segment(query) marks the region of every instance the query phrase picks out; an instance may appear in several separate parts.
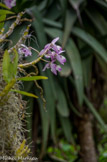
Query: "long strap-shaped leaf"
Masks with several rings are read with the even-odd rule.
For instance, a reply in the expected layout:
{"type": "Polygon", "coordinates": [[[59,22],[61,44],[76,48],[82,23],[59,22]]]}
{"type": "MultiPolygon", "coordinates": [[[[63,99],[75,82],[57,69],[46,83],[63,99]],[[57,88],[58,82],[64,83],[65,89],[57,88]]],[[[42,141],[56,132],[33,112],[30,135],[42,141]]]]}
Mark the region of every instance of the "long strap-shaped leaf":
{"type": "Polygon", "coordinates": [[[25,77],[17,78],[17,80],[26,81],[31,81],[44,79],[48,79],[48,77],[42,76],[28,76],[30,77],[25,77]]]}
{"type": "Polygon", "coordinates": [[[90,48],[93,48],[103,60],[107,63],[107,52],[105,48],[103,47],[101,43],[97,41],[94,37],[82,29],[81,29],[77,27],[76,27],[72,29],[72,33],[76,35],[78,37],[84,41],[89,45],[92,47],[90,48]]]}
{"type": "Polygon", "coordinates": [[[34,95],[34,94],[23,91],[18,90],[14,89],[10,91],[16,92],[23,95],[31,97],[38,98],[38,96],[34,95]]]}
{"type": "Polygon", "coordinates": [[[0,94],[0,97],[3,97],[7,95],[10,90],[14,85],[16,82],[16,80],[14,79],[12,80],[10,80],[12,81],[8,83],[0,94]]]}
{"type": "Polygon", "coordinates": [[[66,46],[67,55],[68,55],[71,65],[72,66],[75,79],[75,83],[78,97],[80,104],[82,104],[83,100],[83,78],[82,65],[80,55],[78,50],[73,40],[71,38],[66,46]]]}

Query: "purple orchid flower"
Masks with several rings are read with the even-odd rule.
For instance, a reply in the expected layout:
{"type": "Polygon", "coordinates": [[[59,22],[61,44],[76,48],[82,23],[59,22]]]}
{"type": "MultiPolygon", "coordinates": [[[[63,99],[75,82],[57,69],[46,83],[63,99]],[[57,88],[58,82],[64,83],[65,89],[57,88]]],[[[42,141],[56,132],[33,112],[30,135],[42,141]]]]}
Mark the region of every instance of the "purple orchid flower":
{"type": "Polygon", "coordinates": [[[44,55],[42,54],[46,53],[45,56],[50,56],[51,54],[51,50],[55,51],[58,55],[59,54],[65,51],[62,51],[62,47],[59,46],[55,44],[59,39],[59,37],[58,37],[54,39],[52,39],[54,40],[50,43],[46,45],[45,46],[43,50],[41,50],[39,55],[44,55]]]}
{"type": "Polygon", "coordinates": [[[4,0],[5,5],[9,8],[11,9],[12,7],[16,6],[16,0],[4,0]]]}
{"type": "Polygon", "coordinates": [[[24,54],[25,57],[31,56],[32,55],[31,51],[26,45],[22,44],[21,45],[21,46],[18,50],[19,55],[20,54],[24,54]]]}
{"type": "Polygon", "coordinates": [[[56,63],[50,62],[46,64],[43,70],[44,72],[45,70],[50,68],[52,72],[56,75],[57,75],[57,71],[59,71],[59,73],[62,69],[60,66],[55,64],[56,63]]]}
{"type": "Polygon", "coordinates": [[[66,58],[65,57],[61,55],[57,55],[56,58],[63,66],[66,61],[66,58]]]}
{"type": "Polygon", "coordinates": [[[58,37],[54,39],[53,38],[52,42],[46,45],[45,46],[43,50],[41,50],[39,56],[43,55],[48,59],[52,59],[48,62],[50,63],[47,63],[43,69],[44,72],[45,70],[50,68],[52,72],[56,75],[57,75],[57,71],[61,72],[60,71],[62,70],[60,66],[54,63],[57,61],[61,64],[64,65],[65,61],[66,63],[66,59],[65,57],[61,55],[64,51],[63,51],[61,46],[57,45],[56,44],[56,43],[59,39],[59,37],[58,37]]]}

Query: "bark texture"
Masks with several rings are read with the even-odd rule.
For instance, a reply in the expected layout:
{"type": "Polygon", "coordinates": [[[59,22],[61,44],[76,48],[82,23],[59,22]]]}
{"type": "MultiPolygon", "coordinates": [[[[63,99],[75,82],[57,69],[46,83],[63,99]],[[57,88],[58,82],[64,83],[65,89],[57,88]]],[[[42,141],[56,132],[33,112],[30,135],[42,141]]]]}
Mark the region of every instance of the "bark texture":
{"type": "Polygon", "coordinates": [[[96,152],[93,138],[93,133],[91,120],[89,114],[85,114],[82,118],[78,120],[78,132],[80,147],[81,148],[80,151],[81,157],[83,162],[97,162],[96,152]]]}

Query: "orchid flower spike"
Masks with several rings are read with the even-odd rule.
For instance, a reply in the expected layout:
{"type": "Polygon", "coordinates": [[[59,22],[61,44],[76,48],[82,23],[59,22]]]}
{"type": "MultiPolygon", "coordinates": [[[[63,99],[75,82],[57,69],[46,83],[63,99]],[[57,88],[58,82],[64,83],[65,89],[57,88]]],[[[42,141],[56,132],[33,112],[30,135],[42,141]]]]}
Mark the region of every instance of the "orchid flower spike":
{"type": "Polygon", "coordinates": [[[65,61],[66,63],[66,59],[65,57],[61,55],[64,51],[63,51],[61,46],[57,45],[56,44],[56,43],[59,39],[59,37],[58,37],[54,39],[53,38],[52,42],[46,45],[45,45],[44,49],[41,50],[39,56],[43,55],[44,53],[44,56],[48,59],[50,59],[50,62],[46,64],[44,68],[43,69],[44,72],[45,70],[50,68],[52,72],[56,75],[57,75],[57,71],[61,72],[60,71],[62,70],[60,66],[54,63],[57,61],[61,64],[64,65],[65,61]]]}

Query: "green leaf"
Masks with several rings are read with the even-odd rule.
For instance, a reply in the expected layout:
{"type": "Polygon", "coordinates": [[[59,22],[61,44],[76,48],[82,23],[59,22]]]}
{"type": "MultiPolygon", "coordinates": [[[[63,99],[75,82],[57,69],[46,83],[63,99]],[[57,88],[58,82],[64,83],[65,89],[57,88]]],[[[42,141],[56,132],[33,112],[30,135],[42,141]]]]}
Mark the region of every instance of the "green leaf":
{"type": "Polygon", "coordinates": [[[48,19],[44,18],[43,21],[46,25],[49,25],[53,27],[62,28],[62,24],[58,22],[48,19]]]}
{"type": "Polygon", "coordinates": [[[106,2],[99,0],[93,0],[100,5],[101,8],[101,6],[104,7],[106,10],[107,8],[107,2],[105,1],[106,2]]]}
{"type": "Polygon", "coordinates": [[[4,15],[11,14],[16,14],[14,12],[7,10],[0,9],[0,15],[4,15]]]}
{"type": "Polygon", "coordinates": [[[66,117],[62,117],[60,114],[59,117],[64,133],[64,134],[68,142],[72,142],[74,144],[75,143],[73,137],[72,133],[70,132],[72,132],[71,125],[69,120],[70,119],[66,117]]]}
{"type": "Polygon", "coordinates": [[[92,75],[92,67],[93,59],[92,55],[88,57],[86,57],[86,58],[82,60],[83,73],[84,83],[85,87],[89,87],[91,82],[92,77],[91,79],[92,75]]]}
{"type": "MultiPolygon", "coordinates": [[[[56,131],[55,133],[56,127],[56,118],[55,103],[55,87],[52,73],[51,72],[47,70],[45,73],[46,76],[48,77],[48,80],[46,82],[42,81],[43,87],[44,87],[44,91],[46,102],[46,107],[50,122],[51,129],[51,133],[54,143],[56,143],[56,131]]],[[[41,74],[43,75],[44,73],[42,70],[43,68],[43,64],[39,63],[39,66],[41,74]]]]}
{"type": "Polygon", "coordinates": [[[68,58],[67,57],[66,55],[66,60],[67,60],[65,64],[63,64],[65,65],[61,67],[62,69],[61,73],[60,71],[60,76],[69,77],[67,76],[71,75],[72,69],[68,58]]]}
{"type": "Polygon", "coordinates": [[[92,36],[88,33],[81,29],[77,27],[76,27],[72,29],[72,33],[76,35],[76,36],[80,38],[93,48],[102,59],[107,63],[107,52],[105,48],[92,36]]]}
{"type": "Polygon", "coordinates": [[[84,97],[84,101],[90,110],[98,121],[102,126],[104,129],[105,130],[107,131],[107,128],[104,122],[98,113],[95,108],[92,104],[85,95],[84,97]]]}
{"type": "Polygon", "coordinates": [[[1,93],[0,92],[0,97],[5,97],[3,96],[7,95],[10,90],[14,85],[16,82],[15,78],[14,80],[13,78],[5,87],[1,93]]]}
{"type": "MultiPolygon", "coordinates": [[[[61,10],[58,8],[56,3],[52,3],[54,4],[50,6],[47,11],[45,15],[45,19],[46,18],[53,20],[58,20],[59,17],[60,19],[61,14],[61,10]]],[[[48,0],[48,1],[49,1],[50,0],[48,0]]],[[[51,0],[51,1],[52,1],[53,0],[51,0]]]]}
{"type": "Polygon", "coordinates": [[[9,9],[6,5],[0,2],[0,7],[4,7],[3,8],[9,9]]]}
{"type": "Polygon", "coordinates": [[[51,37],[53,38],[58,37],[61,39],[59,41],[61,44],[63,36],[63,32],[60,30],[55,28],[51,28],[47,27],[49,28],[45,28],[46,33],[51,37]]]}
{"type": "Polygon", "coordinates": [[[64,47],[69,37],[73,26],[77,18],[76,14],[74,13],[76,12],[71,11],[67,11],[65,22],[65,27],[64,31],[63,38],[62,46],[64,47]]]}
{"type": "Polygon", "coordinates": [[[41,15],[39,11],[36,7],[33,7],[31,10],[31,11],[35,17],[35,19],[32,24],[32,25],[34,28],[37,34],[38,39],[40,47],[41,48],[45,47],[44,46],[47,42],[46,35],[44,31],[44,25],[42,20],[43,20],[41,15]]]}
{"type": "Polygon", "coordinates": [[[46,151],[48,136],[50,123],[49,119],[49,115],[48,112],[44,111],[43,107],[42,102],[39,97],[38,101],[40,108],[40,113],[42,125],[42,148],[40,156],[42,157],[46,151]]]}
{"type": "Polygon", "coordinates": [[[84,0],[69,0],[70,3],[72,7],[73,7],[77,14],[79,20],[82,25],[82,22],[80,12],[80,5],[84,2],[86,1],[84,0]]]}
{"type": "Polygon", "coordinates": [[[31,81],[44,79],[48,79],[48,77],[42,76],[28,76],[30,77],[25,77],[17,78],[17,80],[26,81],[31,81]]]}
{"type": "Polygon", "coordinates": [[[5,19],[6,19],[6,15],[2,15],[1,17],[0,15],[0,30],[3,28],[5,19]]]}
{"type": "Polygon", "coordinates": [[[78,10],[80,5],[82,4],[80,3],[82,3],[86,0],[69,0],[70,3],[75,10],[78,10]]]}
{"type": "Polygon", "coordinates": [[[3,60],[3,66],[2,64],[3,72],[3,77],[6,82],[9,82],[11,79],[9,74],[10,74],[9,70],[11,69],[9,69],[10,63],[10,57],[8,52],[7,49],[4,53],[3,60]]]}
{"type": "Polygon", "coordinates": [[[10,82],[13,78],[15,78],[17,71],[18,58],[18,54],[16,50],[14,50],[14,55],[12,55],[13,59],[11,62],[10,55],[7,50],[6,50],[3,57],[3,66],[2,64],[3,68],[3,77],[6,82],[10,82]]]}
{"type": "MultiPolygon", "coordinates": [[[[75,107],[74,106],[71,101],[71,97],[69,93],[69,91],[68,80],[66,79],[64,79],[63,84],[63,86],[67,100],[67,102],[69,106],[69,108],[71,108],[74,113],[78,116],[81,117],[81,115],[77,108],[75,107]]],[[[72,85],[74,86],[74,78],[71,76],[69,76],[69,80],[70,79],[72,85]]]]}
{"type": "Polygon", "coordinates": [[[10,91],[16,92],[23,95],[31,97],[38,98],[38,96],[34,95],[34,94],[23,91],[13,89],[13,90],[10,91]]]}
{"type": "Polygon", "coordinates": [[[40,11],[44,10],[47,6],[48,0],[44,0],[46,1],[42,1],[38,6],[38,8],[40,11]]]}
{"type": "Polygon", "coordinates": [[[105,35],[107,32],[107,23],[103,16],[102,17],[101,13],[96,10],[95,7],[91,7],[91,9],[85,10],[85,11],[87,15],[95,26],[97,28],[101,34],[105,35]]]}
{"type": "Polygon", "coordinates": [[[10,62],[9,69],[10,74],[9,74],[11,78],[15,78],[15,77],[17,73],[18,59],[18,54],[16,50],[14,48],[14,52],[12,57],[13,57],[12,61],[10,62]]]}
{"type": "Polygon", "coordinates": [[[83,76],[82,65],[80,55],[78,50],[75,44],[72,39],[69,39],[69,41],[66,46],[66,51],[70,61],[70,63],[72,67],[75,79],[76,88],[79,101],[80,105],[82,104],[83,100],[83,76]]]}
{"type": "Polygon", "coordinates": [[[67,103],[66,98],[63,91],[60,86],[61,85],[58,85],[57,81],[55,85],[55,86],[57,90],[57,95],[58,93],[57,98],[57,109],[60,115],[64,117],[68,117],[69,115],[69,109],[67,103]]]}

